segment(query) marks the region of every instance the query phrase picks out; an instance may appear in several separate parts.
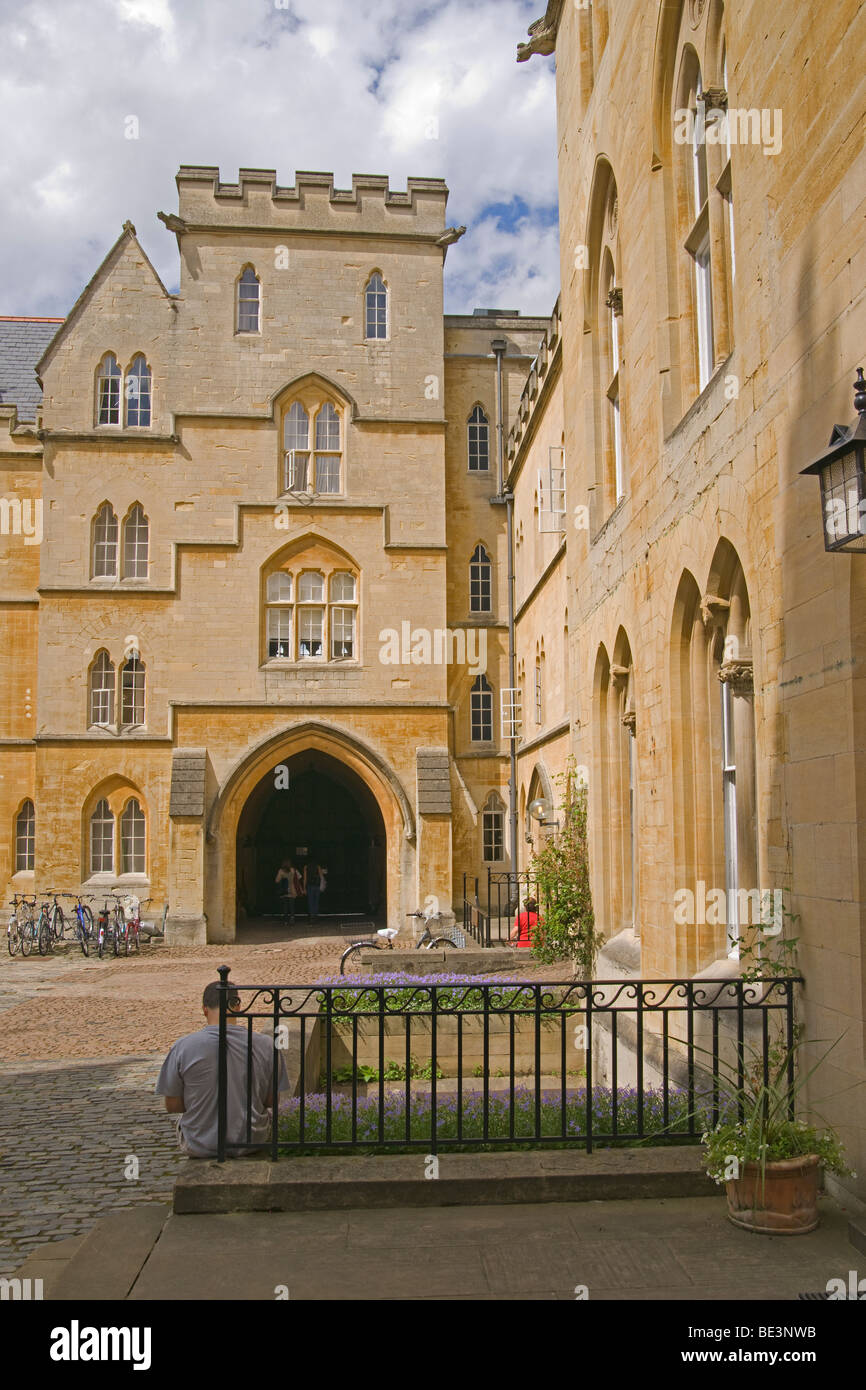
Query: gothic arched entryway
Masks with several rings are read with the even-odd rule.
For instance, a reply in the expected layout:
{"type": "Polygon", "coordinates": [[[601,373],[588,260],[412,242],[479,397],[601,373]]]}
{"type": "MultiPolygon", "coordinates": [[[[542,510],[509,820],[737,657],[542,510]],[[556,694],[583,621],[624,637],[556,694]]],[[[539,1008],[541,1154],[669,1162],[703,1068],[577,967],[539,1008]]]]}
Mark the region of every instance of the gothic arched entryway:
{"type": "Polygon", "coordinates": [[[299,868],[316,861],[327,868],[327,891],[322,898],[320,912],[323,916],[360,913],[374,915],[385,910],[386,880],[386,832],[380,808],[366,783],[340,760],[319,749],[310,748],[292,755],[267,771],[251,791],[240,815],[237,831],[237,903],[239,916],[259,917],[279,911],[280,903],[275,877],[282,860],[290,857],[299,868]]]}

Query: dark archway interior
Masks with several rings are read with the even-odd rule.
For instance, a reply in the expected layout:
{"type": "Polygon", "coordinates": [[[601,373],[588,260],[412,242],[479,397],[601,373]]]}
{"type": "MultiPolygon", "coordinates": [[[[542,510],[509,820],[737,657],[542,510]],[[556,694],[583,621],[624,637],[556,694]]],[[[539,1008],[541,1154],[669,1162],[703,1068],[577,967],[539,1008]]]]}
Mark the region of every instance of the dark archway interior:
{"type": "MultiPolygon", "coordinates": [[[[385,907],[385,869],[386,835],[383,819],[375,798],[362,780],[339,760],[318,750],[308,750],[275,764],[251,792],[240,818],[237,836],[237,882],[238,906],[249,918],[281,913],[283,904],[275,878],[282,861],[290,857],[298,868],[316,862],[327,868],[327,890],[320,900],[320,916],[358,913],[374,915],[385,907]]],[[[303,897],[295,906],[302,919],[308,907],[303,897]]]]}

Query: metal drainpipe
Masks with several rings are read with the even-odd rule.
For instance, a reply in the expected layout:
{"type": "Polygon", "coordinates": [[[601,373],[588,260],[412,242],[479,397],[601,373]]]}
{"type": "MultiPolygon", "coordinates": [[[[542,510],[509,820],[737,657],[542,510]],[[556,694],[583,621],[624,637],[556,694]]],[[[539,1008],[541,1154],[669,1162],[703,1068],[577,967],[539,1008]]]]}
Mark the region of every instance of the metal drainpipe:
{"type": "MultiPolygon", "coordinates": [[[[511,492],[505,492],[502,369],[502,360],[507,347],[507,340],[496,339],[491,342],[497,365],[497,441],[499,494],[507,503],[507,541],[508,563],[507,591],[508,607],[508,644],[509,686],[513,690],[516,684],[514,577],[514,498],[511,492]]],[[[509,803],[510,854],[512,871],[516,874],[519,870],[518,853],[518,824],[516,790],[517,786],[517,737],[510,738],[509,803]]]]}

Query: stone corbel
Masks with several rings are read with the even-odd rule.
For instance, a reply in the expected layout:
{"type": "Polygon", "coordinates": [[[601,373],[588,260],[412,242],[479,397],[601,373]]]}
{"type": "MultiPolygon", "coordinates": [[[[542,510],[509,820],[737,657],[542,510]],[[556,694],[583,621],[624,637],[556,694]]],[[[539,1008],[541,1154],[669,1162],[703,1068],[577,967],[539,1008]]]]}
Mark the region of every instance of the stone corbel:
{"type": "Polygon", "coordinates": [[[612,287],[608,293],[605,301],[606,307],[611,308],[617,317],[621,317],[623,313],[623,291],[621,287],[612,287]]]}
{"type": "Polygon", "coordinates": [[[537,53],[547,57],[555,52],[559,15],[552,24],[548,16],[550,12],[550,6],[546,15],[532,23],[528,28],[530,38],[528,43],[521,43],[517,45],[517,62],[525,62],[537,53]]]}
{"type": "Polygon", "coordinates": [[[713,619],[718,618],[719,613],[730,610],[730,601],[716,595],[706,594],[701,599],[700,606],[704,625],[708,626],[713,619]]]}
{"type": "Polygon", "coordinates": [[[703,95],[703,100],[707,111],[713,110],[726,111],[728,104],[728,92],[722,87],[709,87],[704,90],[703,95]]]}
{"type": "Polygon", "coordinates": [[[721,665],[718,675],[720,682],[730,684],[733,696],[751,696],[754,692],[753,664],[751,658],[739,658],[726,661],[721,665]]]}
{"type": "Polygon", "coordinates": [[[612,682],[616,688],[622,688],[627,682],[629,674],[630,668],[615,664],[611,664],[610,669],[610,673],[612,682]]]}
{"type": "Polygon", "coordinates": [[[621,723],[628,731],[632,737],[636,736],[636,712],[633,710],[628,710],[622,717],[621,723]]]}

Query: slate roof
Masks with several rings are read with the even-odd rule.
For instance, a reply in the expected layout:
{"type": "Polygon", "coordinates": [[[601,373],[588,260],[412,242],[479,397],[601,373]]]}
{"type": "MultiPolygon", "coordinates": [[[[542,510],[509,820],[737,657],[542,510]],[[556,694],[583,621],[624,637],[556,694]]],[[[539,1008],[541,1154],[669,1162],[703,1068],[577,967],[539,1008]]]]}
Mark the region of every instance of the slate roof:
{"type": "Polygon", "coordinates": [[[0,405],[17,405],[19,421],[35,423],[37,411],[41,404],[42,394],[36,378],[35,367],[62,323],[63,319],[21,318],[0,317],[0,405]]]}

